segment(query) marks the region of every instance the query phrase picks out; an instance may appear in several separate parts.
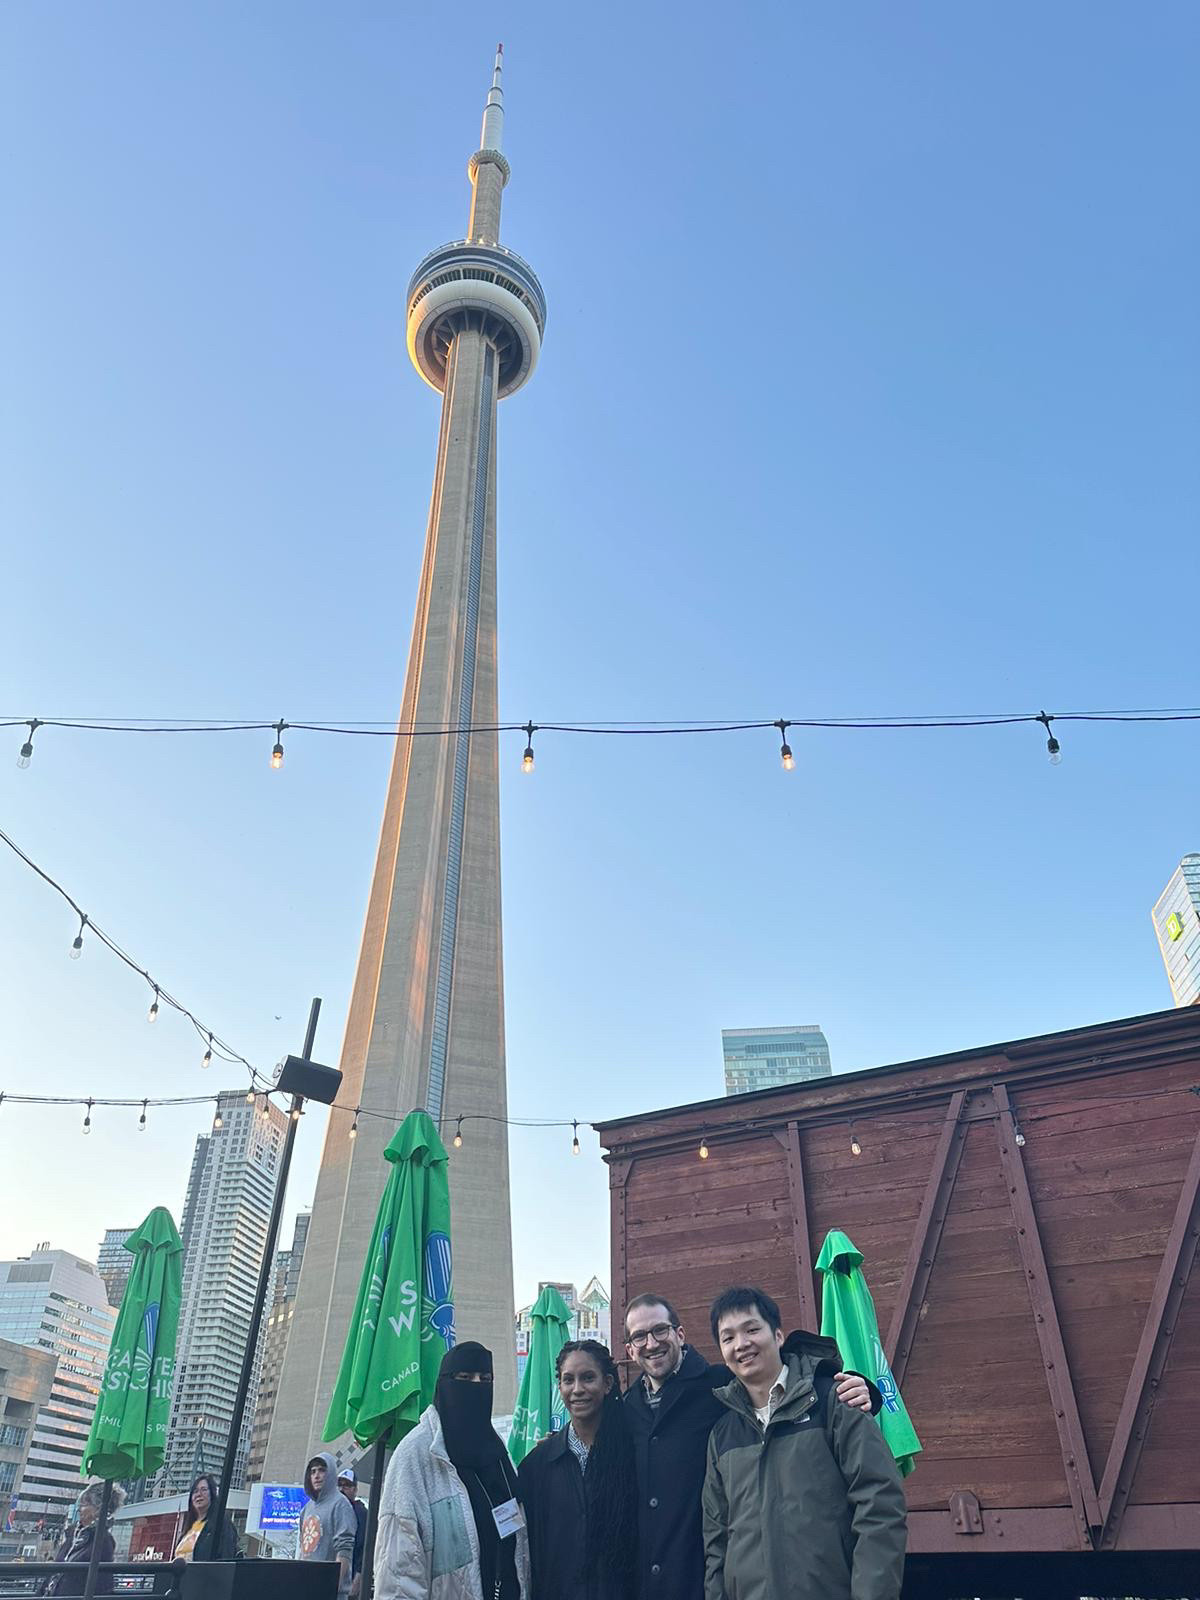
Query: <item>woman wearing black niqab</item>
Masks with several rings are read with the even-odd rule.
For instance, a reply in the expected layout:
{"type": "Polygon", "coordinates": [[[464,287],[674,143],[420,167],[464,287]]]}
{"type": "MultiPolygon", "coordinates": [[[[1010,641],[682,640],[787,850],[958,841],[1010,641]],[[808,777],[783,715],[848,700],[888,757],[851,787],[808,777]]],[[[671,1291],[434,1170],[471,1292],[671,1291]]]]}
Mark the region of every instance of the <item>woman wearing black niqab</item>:
{"type": "Polygon", "coordinates": [[[478,1343],[468,1341],[452,1347],[442,1360],[433,1401],[440,1417],[446,1452],[468,1492],[479,1541],[481,1583],[484,1600],[519,1600],[520,1589],[515,1566],[515,1536],[500,1537],[493,1511],[518,1497],[517,1476],[506,1449],[492,1425],[493,1365],[492,1353],[478,1343]]]}
{"type": "Polygon", "coordinates": [[[528,1538],[520,1508],[517,1474],[492,1423],[492,1354],[479,1343],[465,1342],[451,1348],[442,1361],[431,1405],[393,1453],[383,1485],[375,1563],[375,1600],[519,1600],[529,1598],[528,1538]]]}

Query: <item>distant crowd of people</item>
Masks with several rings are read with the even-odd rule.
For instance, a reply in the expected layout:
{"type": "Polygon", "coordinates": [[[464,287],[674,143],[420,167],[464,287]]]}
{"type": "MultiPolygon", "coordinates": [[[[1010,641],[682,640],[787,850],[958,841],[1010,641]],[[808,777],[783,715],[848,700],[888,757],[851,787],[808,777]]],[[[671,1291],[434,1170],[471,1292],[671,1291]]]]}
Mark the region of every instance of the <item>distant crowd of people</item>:
{"type": "MultiPolygon", "coordinates": [[[[778,1600],[899,1600],[906,1540],[905,1503],[898,1470],[873,1416],[881,1395],[862,1375],[844,1371],[834,1342],[802,1331],[784,1335],[779,1307],[761,1288],[736,1286],[719,1295],[710,1308],[710,1332],[724,1364],[712,1365],[690,1344],[670,1300],[652,1291],[632,1299],[625,1316],[625,1349],[639,1376],[624,1393],[611,1351],[593,1339],[566,1342],[556,1358],[557,1383],[568,1425],[542,1440],[516,1468],[492,1423],[492,1352],[471,1340],[454,1344],[442,1362],[432,1403],[393,1452],[380,1494],[373,1581],[377,1600],[778,1600]]],[[[307,1463],[296,1553],[303,1560],[338,1563],[338,1600],[357,1600],[361,1590],[367,1517],[354,1470],[319,1452],[307,1463]]],[[[240,1553],[232,1519],[213,1522],[218,1483],[205,1473],[194,1480],[173,1557],[190,1561],[231,1560],[240,1553]]],[[[55,1559],[85,1565],[91,1557],[103,1485],[96,1482],[79,1496],[76,1524],[55,1559]]],[[[83,1572],[55,1575],[48,1594],[83,1595],[83,1572]]],[[[99,1560],[113,1560],[111,1534],[103,1533],[99,1560]]],[[[98,1593],[112,1593],[112,1575],[102,1575],[98,1593]]]]}

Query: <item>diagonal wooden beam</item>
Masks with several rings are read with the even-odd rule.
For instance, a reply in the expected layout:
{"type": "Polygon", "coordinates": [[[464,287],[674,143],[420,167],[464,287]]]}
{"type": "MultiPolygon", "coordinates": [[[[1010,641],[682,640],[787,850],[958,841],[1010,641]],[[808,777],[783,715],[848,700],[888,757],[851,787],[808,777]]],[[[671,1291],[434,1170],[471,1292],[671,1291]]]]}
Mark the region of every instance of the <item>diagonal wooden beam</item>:
{"type": "Polygon", "coordinates": [[[962,1117],[967,1098],[966,1091],[958,1090],[951,1096],[934,1156],[889,1331],[886,1350],[893,1377],[898,1385],[902,1382],[910,1354],[955,1182],[967,1131],[962,1117]]]}
{"type": "Polygon", "coordinates": [[[1200,1137],[1198,1133],[1179,1198],[1110,1449],[1100,1491],[1100,1504],[1104,1519],[1100,1548],[1112,1549],[1116,1545],[1163,1374],[1200,1239],[1200,1137]]]}
{"type": "Polygon", "coordinates": [[[804,1171],[798,1123],[790,1120],[785,1131],[776,1129],[775,1136],[787,1154],[789,1191],[793,1231],[793,1248],[797,1271],[797,1285],[802,1327],[813,1332],[819,1331],[820,1312],[815,1287],[814,1265],[811,1246],[804,1171]]]}
{"type": "Polygon", "coordinates": [[[1015,1141],[1016,1126],[1006,1083],[992,1085],[997,1107],[996,1127],[1001,1163],[1008,1187],[1018,1246],[1035,1319],[1035,1326],[1054,1410],[1066,1480],[1079,1527],[1080,1549],[1092,1548],[1092,1530],[1101,1528],[1103,1522],[1041,1240],[1020,1148],[1015,1141]]]}

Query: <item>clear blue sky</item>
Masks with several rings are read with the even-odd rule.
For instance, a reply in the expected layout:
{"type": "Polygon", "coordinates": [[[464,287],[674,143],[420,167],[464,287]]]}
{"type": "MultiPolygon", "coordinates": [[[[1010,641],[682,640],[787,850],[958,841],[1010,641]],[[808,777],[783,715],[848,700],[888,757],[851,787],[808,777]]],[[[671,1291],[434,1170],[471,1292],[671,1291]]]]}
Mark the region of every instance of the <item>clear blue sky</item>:
{"type": "MultiPolygon", "coordinates": [[[[0,503],[5,538],[4,714],[388,719],[398,710],[433,465],[438,404],[405,357],[403,287],[421,254],[465,229],[467,181],[495,38],[505,39],[508,154],[504,238],[542,274],[551,315],[536,380],[500,410],[501,710],[510,719],[760,717],[1159,706],[1200,702],[1195,661],[1200,341],[1194,163],[1200,18],[1191,4],[757,6],[735,20],[718,8],[459,6],[453,14],[382,4],[45,4],[1,12],[0,503]]],[[[1041,731],[797,734],[797,771],[781,773],[774,734],[631,741],[541,737],[534,778],[519,775],[520,736],[502,748],[508,1051],[513,1114],[615,1116],[720,1092],[720,1027],[818,1021],[840,1070],[1155,1010],[1171,1002],[1147,912],[1180,856],[1200,846],[1198,725],[1062,728],[1063,765],[1048,765],[1041,731]]],[[[325,997],[317,1055],[337,1061],[390,757],[384,743],[290,735],[284,771],[268,770],[269,735],[164,740],[43,731],[23,773],[13,729],[0,747],[0,822],[130,949],[246,1054],[265,1065],[300,1044],[310,994],[325,997]]],[[[0,859],[4,987],[0,1088],[71,1093],[189,1094],[240,1080],[199,1070],[200,1046],[176,1018],[146,1027],[144,988],[94,945],[73,964],[68,910],[11,858],[0,859]]],[[[15,1254],[43,1239],[83,1252],[158,1202],[179,1209],[199,1115],[100,1112],[86,1141],[76,1112],[0,1107],[0,1249],[15,1254]]],[[[512,1133],[518,1295],[542,1277],[608,1277],[606,1181],[593,1135],[573,1162],[567,1134],[512,1133]]],[[[304,1122],[288,1210],[311,1198],[323,1119],[304,1122]]]]}

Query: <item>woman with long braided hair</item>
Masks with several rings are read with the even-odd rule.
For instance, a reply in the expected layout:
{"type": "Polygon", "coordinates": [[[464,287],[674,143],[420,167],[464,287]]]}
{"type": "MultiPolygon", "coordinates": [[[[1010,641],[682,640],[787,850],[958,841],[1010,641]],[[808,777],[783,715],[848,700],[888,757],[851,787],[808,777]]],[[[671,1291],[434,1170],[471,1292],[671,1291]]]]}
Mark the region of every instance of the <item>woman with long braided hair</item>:
{"type": "Polygon", "coordinates": [[[568,1426],[543,1440],[520,1464],[519,1478],[529,1533],[533,1600],[632,1600],[636,1590],[637,1537],[636,1480],[632,1438],[620,1393],[619,1374],[608,1349],[595,1340],[568,1341],[559,1353],[556,1366],[559,1389],[568,1418],[568,1426]]]}

